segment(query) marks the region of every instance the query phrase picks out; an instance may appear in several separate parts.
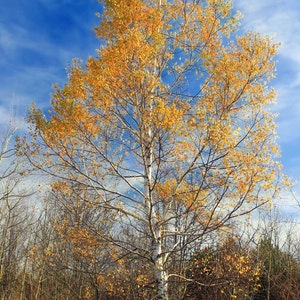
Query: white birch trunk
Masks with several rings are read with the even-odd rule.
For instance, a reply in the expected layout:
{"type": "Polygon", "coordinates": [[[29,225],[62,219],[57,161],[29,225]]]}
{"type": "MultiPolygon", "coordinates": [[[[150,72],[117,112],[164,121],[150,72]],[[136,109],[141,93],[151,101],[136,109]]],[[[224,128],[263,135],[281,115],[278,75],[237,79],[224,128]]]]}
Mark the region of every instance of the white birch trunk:
{"type": "Polygon", "coordinates": [[[153,242],[152,261],[153,259],[154,265],[154,272],[156,280],[158,298],[156,299],[163,300],[168,300],[168,276],[167,272],[165,268],[165,256],[162,251],[162,241],[160,232],[158,229],[156,238],[153,242]]]}
{"type": "MultiPolygon", "coordinates": [[[[150,233],[152,240],[152,257],[155,278],[156,284],[157,298],[155,299],[162,300],[168,300],[168,276],[167,272],[165,268],[165,256],[162,245],[163,241],[162,236],[162,228],[159,227],[159,220],[156,213],[152,196],[152,183],[153,161],[153,141],[151,125],[145,130],[145,138],[143,142],[144,146],[144,154],[145,173],[144,184],[145,206],[146,206],[149,223],[150,233]]],[[[150,101],[148,108],[150,113],[152,109],[152,101],[150,101]]]]}
{"type": "MultiPolygon", "coordinates": [[[[163,241],[162,236],[162,230],[159,226],[159,221],[153,205],[154,204],[151,193],[152,189],[153,156],[154,147],[153,144],[153,134],[152,129],[150,124],[146,131],[146,148],[145,146],[146,153],[146,157],[145,176],[146,174],[144,189],[145,187],[146,204],[148,211],[149,222],[152,239],[152,259],[154,268],[154,272],[156,283],[156,287],[157,295],[156,299],[161,300],[168,300],[168,275],[165,266],[165,256],[162,245],[163,241]]],[[[149,113],[152,114],[153,102],[153,97],[148,105],[149,113]]],[[[154,72],[157,73],[157,61],[155,61],[154,66],[154,72]]],[[[158,0],[158,5],[161,6],[162,4],[161,0],[158,0]]]]}

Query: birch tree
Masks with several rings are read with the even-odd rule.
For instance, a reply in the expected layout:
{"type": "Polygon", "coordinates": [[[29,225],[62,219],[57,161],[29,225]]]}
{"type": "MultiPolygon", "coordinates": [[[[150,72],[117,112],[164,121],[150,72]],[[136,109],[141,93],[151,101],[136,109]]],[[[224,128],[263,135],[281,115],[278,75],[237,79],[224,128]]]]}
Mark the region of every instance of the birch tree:
{"type": "Polygon", "coordinates": [[[148,260],[152,266],[155,289],[155,299],[171,299],[174,290],[178,291],[176,299],[180,299],[180,283],[169,289],[170,282],[176,279],[183,283],[187,280],[182,258],[191,255],[194,246],[201,244],[207,235],[268,202],[278,190],[277,177],[281,170],[277,160],[278,152],[273,114],[269,110],[269,105],[275,101],[275,91],[267,85],[274,74],[274,59],[278,46],[270,37],[251,32],[238,36],[235,32],[239,16],[232,13],[231,0],[177,0],[173,1],[159,0],[107,0],[103,2],[104,9],[100,24],[95,30],[101,42],[97,57],[90,57],[84,64],[76,59],[70,67],[67,83],[63,87],[55,86],[51,102],[52,107],[46,118],[42,111],[33,106],[30,113],[31,137],[19,142],[20,152],[26,156],[35,167],[49,173],[56,180],[71,184],[77,182],[93,195],[91,203],[100,210],[112,210],[115,214],[115,232],[101,237],[130,254],[148,260]],[[117,232],[121,226],[127,226],[139,235],[139,240],[128,240],[117,232]]]}

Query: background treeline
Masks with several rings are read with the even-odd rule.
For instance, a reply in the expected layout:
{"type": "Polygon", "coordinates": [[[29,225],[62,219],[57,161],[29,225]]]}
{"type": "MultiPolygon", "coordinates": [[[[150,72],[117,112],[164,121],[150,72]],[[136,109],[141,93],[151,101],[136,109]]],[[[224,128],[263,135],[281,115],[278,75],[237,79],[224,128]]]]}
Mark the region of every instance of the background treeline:
{"type": "MultiPolygon", "coordinates": [[[[120,222],[118,214],[110,211],[99,210],[87,200],[88,194],[79,186],[74,184],[71,191],[65,192],[54,186],[51,191],[37,192],[37,182],[42,181],[24,171],[24,164],[16,158],[13,149],[8,150],[8,137],[2,142],[1,165],[2,169],[0,215],[1,228],[0,237],[0,300],[33,299],[44,300],[55,299],[103,299],[107,300],[128,299],[155,299],[155,286],[153,269],[148,260],[137,257],[126,248],[116,246],[116,240],[128,241],[129,246],[135,238],[142,244],[147,242],[140,236],[138,230],[134,231],[120,222]],[[109,240],[107,236],[113,236],[114,244],[109,240]]],[[[263,300],[300,299],[300,250],[296,224],[292,222],[283,222],[277,214],[269,211],[265,215],[257,225],[244,221],[243,225],[234,223],[214,232],[188,250],[174,256],[170,262],[170,299],[210,299],[214,300],[243,299],[263,300]]]]}

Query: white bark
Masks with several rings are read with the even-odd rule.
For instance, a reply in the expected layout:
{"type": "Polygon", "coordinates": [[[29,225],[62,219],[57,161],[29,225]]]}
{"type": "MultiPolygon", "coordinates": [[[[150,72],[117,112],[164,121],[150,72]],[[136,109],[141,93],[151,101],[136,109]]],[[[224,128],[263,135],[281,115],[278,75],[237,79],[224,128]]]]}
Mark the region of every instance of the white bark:
{"type": "MultiPolygon", "coordinates": [[[[156,284],[157,298],[155,299],[162,300],[168,300],[168,275],[166,270],[165,261],[165,256],[162,245],[163,243],[162,230],[161,225],[159,225],[160,221],[155,210],[155,202],[152,196],[152,189],[153,185],[152,178],[154,158],[153,157],[154,146],[153,143],[153,134],[151,124],[147,124],[144,129],[144,135],[142,141],[145,173],[144,184],[145,206],[147,212],[149,224],[150,233],[152,240],[152,258],[154,270],[156,284]]],[[[153,99],[152,98],[150,102],[145,105],[148,109],[148,110],[151,115],[153,103],[153,99]]]]}
{"type": "Polygon", "coordinates": [[[153,246],[152,258],[154,263],[154,272],[156,279],[158,299],[161,300],[168,300],[168,275],[165,266],[165,255],[162,250],[162,242],[161,233],[159,229],[156,233],[157,233],[157,237],[154,241],[153,246]]]}
{"type": "Polygon", "coordinates": [[[144,155],[145,167],[144,191],[145,197],[145,205],[147,210],[147,214],[149,219],[149,224],[150,232],[152,239],[152,258],[157,288],[157,295],[159,300],[168,300],[168,286],[167,281],[168,277],[167,272],[165,266],[165,255],[162,250],[163,249],[162,245],[163,241],[159,221],[156,214],[152,197],[151,193],[152,187],[152,176],[153,152],[152,133],[151,128],[148,128],[144,155]]]}

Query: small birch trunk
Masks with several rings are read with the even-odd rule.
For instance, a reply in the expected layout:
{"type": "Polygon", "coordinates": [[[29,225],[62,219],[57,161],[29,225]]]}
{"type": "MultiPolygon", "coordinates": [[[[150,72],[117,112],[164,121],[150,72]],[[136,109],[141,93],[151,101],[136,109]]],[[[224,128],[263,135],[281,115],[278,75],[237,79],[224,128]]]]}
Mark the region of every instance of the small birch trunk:
{"type": "Polygon", "coordinates": [[[153,242],[153,250],[152,259],[154,263],[154,273],[156,281],[157,299],[162,300],[168,300],[168,275],[165,269],[165,256],[162,252],[162,241],[160,232],[157,233],[157,237],[153,242]]]}

